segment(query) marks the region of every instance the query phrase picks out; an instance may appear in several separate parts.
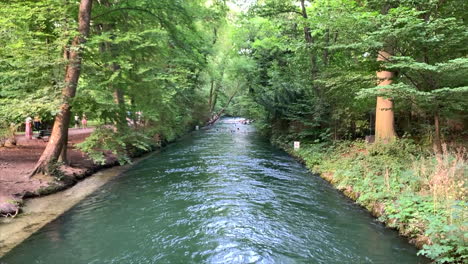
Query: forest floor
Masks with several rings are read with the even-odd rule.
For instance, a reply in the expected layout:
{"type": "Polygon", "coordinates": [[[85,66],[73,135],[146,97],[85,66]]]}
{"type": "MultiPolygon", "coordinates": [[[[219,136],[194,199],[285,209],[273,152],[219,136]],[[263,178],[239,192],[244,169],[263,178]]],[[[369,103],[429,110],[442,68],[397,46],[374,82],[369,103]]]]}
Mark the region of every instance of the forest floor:
{"type": "MultiPolygon", "coordinates": [[[[47,140],[38,139],[34,138],[30,140],[26,139],[23,135],[16,135],[17,146],[0,148],[0,213],[16,210],[23,197],[40,195],[41,191],[49,187],[55,179],[52,177],[41,177],[41,176],[29,178],[28,174],[33,170],[35,164],[45,148],[47,144],[47,140]]],[[[74,145],[83,141],[88,137],[94,128],[80,129],[71,128],[69,131],[68,154],[70,165],[69,171],[73,174],[82,174],[92,170],[97,166],[85,154],[74,148],[74,145]]]]}

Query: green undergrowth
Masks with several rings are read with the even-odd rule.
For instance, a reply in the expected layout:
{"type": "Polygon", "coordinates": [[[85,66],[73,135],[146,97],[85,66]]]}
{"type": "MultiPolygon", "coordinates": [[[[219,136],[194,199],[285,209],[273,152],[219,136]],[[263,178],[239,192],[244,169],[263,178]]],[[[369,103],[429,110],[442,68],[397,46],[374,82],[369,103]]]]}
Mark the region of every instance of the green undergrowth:
{"type": "Polygon", "coordinates": [[[201,124],[201,121],[192,117],[186,117],[180,125],[172,125],[158,126],[150,125],[134,127],[124,127],[118,130],[113,126],[107,125],[103,125],[96,127],[94,131],[82,142],[76,145],[77,148],[88,155],[93,161],[99,164],[105,164],[110,155],[116,158],[121,165],[131,163],[133,158],[150,151],[158,148],[165,144],[173,141],[190,131],[196,124],[201,124]]]}
{"type": "Polygon", "coordinates": [[[120,164],[131,163],[132,153],[138,151],[150,151],[154,145],[150,137],[146,135],[146,134],[136,130],[130,129],[124,132],[117,132],[114,128],[102,126],[95,129],[95,131],[81,143],[77,144],[78,149],[79,149],[88,155],[91,159],[97,163],[102,164],[106,164],[106,157],[110,154],[117,158],[120,164]]]}
{"type": "Polygon", "coordinates": [[[314,172],[330,176],[326,178],[340,190],[351,190],[353,199],[359,204],[378,215],[379,219],[391,227],[399,229],[400,233],[406,236],[416,244],[423,247],[418,254],[426,256],[434,260],[438,263],[468,263],[468,249],[467,245],[468,237],[466,182],[468,171],[467,152],[463,149],[448,150],[445,145],[443,153],[436,155],[406,139],[402,139],[386,144],[367,144],[362,141],[348,141],[329,144],[302,144],[301,149],[296,151],[291,149],[291,144],[281,146],[292,154],[303,160],[308,168],[314,172]]]}

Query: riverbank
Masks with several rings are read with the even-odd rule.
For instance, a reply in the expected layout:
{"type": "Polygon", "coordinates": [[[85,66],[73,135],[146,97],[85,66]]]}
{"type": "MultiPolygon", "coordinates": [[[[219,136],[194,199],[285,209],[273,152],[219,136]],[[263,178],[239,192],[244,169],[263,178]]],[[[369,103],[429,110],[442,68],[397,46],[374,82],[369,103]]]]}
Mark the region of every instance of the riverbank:
{"type": "Polygon", "coordinates": [[[14,247],[19,244],[41,228],[61,215],[82,200],[100,188],[105,184],[120,175],[134,165],[149,157],[150,155],[136,159],[134,163],[102,170],[83,180],[70,188],[50,195],[27,199],[22,208],[22,214],[14,218],[0,218],[0,258],[14,247]]]}
{"type": "Polygon", "coordinates": [[[104,166],[97,165],[83,153],[75,148],[75,145],[83,141],[92,133],[93,129],[76,129],[70,128],[69,133],[68,151],[69,165],[65,170],[69,177],[59,180],[54,177],[41,175],[43,176],[28,177],[46,146],[48,142],[41,139],[34,139],[28,140],[22,135],[16,135],[16,145],[13,146],[0,148],[0,214],[6,216],[14,216],[19,212],[23,199],[53,193],[64,189],[72,185],[81,179],[104,167],[108,167],[116,164],[116,160],[109,156],[108,160],[104,166]]]}
{"type": "Polygon", "coordinates": [[[466,195],[466,172],[468,167],[466,150],[461,149],[450,151],[445,148],[443,154],[437,155],[431,154],[407,140],[399,140],[393,143],[385,145],[370,145],[360,141],[354,142],[343,142],[331,145],[321,144],[302,144],[301,150],[293,150],[289,145],[279,145],[293,156],[299,159],[313,172],[318,174],[360,205],[364,207],[389,227],[398,229],[399,233],[422,250],[418,253],[424,255],[441,263],[466,263],[468,255],[465,235],[467,231],[467,226],[463,219],[467,218],[466,195]]]}
{"type": "MultiPolygon", "coordinates": [[[[102,164],[97,164],[86,155],[73,146],[82,142],[89,136],[92,131],[85,131],[81,133],[73,133],[70,137],[69,157],[72,152],[72,165],[82,167],[63,167],[64,178],[60,179],[50,176],[41,175],[22,181],[8,181],[10,189],[3,187],[4,193],[16,191],[17,193],[2,196],[8,198],[2,200],[0,195],[0,213],[9,217],[0,217],[0,258],[35,232],[67,211],[79,202],[97,190],[105,184],[120,175],[131,167],[158,152],[157,148],[150,151],[134,153],[132,163],[119,166],[118,160],[113,154],[105,153],[106,162],[102,164]]],[[[24,141],[20,137],[18,147],[6,149],[13,152],[17,148],[27,148],[27,144],[41,146],[35,150],[40,154],[42,142],[24,141]]],[[[19,165],[9,176],[25,177],[28,173],[21,173],[19,165]]],[[[182,136],[165,142],[159,147],[163,147],[184,137],[182,136]]],[[[14,159],[13,162],[20,163],[21,159],[14,159]]],[[[189,136],[188,130],[184,135],[189,136]]],[[[30,162],[31,168],[35,163],[30,162]]]]}
{"type": "Polygon", "coordinates": [[[60,173],[53,175],[36,175],[29,177],[30,173],[47,145],[47,141],[40,139],[27,139],[22,135],[16,135],[16,145],[0,148],[0,217],[14,217],[20,213],[24,199],[52,194],[69,188],[87,177],[100,170],[121,164],[130,163],[133,159],[171,143],[193,130],[195,122],[178,127],[165,127],[167,128],[148,126],[137,130],[132,128],[120,134],[110,127],[100,126],[95,128],[79,129],[69,128],[67,155],[69,164],[58,167],[60,173]],[[123,143],[125,147],[121,148],[123,143]]]}

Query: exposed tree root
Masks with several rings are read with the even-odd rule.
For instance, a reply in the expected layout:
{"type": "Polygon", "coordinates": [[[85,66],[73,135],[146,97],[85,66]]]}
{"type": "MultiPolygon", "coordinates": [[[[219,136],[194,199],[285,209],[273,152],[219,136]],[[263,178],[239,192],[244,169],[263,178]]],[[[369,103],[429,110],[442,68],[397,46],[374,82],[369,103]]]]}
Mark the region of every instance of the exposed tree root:
{"type": "Polygon", "coordinates": [[[0,216],[5,217],[5,218],[10,217],[14,218],[18,215],[19,211],[19,208],[17,208],[14,214],[8,213],[4,214],[0,214],[0,216]]]}

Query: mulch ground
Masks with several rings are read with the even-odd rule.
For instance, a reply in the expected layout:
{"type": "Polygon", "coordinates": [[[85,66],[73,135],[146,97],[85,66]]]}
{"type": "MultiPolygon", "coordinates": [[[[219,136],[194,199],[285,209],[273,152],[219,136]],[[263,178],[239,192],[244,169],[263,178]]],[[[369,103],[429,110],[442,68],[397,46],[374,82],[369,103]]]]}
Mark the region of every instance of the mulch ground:
{"type": "MultiPolygon", "coordinates": [[[[3,207],[9,206],[4,204],[13,199],[22,199],[25,194],[32,193],[36,193],[39,189],[50,185],[51,177],[37,177],[29,178],[28,175],[33,169],[35,165],[46,146],[47,142],[41,139],[34,139],[29,140],[22,136],[16,136],[17,146],[6,148],[7,147],[0,148],[0,213],[3,201],[3,207]]],[[[78,150],[74,149],[74,145],[83,141],[93,130],[91,127],[86,129],[69,129],[68,157],[71,167],[82,169],[91,169],[96,166],[87,156],[78,150]]]]}

